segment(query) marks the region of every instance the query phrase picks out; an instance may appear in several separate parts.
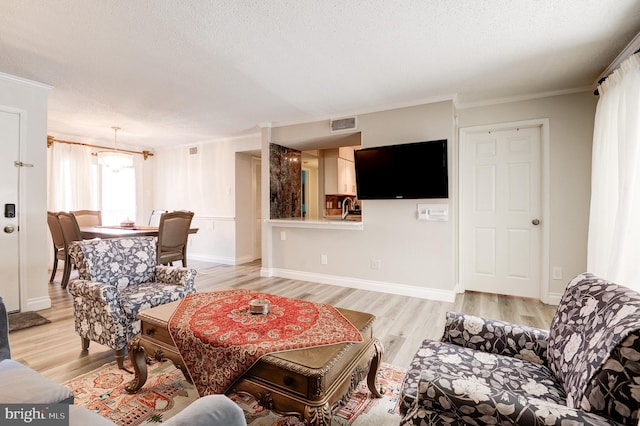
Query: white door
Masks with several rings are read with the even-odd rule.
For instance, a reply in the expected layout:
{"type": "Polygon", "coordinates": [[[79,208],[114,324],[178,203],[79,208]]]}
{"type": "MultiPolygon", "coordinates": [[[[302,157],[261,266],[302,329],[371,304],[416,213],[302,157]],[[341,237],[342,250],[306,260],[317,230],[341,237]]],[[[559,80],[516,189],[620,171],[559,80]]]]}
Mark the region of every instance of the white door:
{"type": "Polygon", "coordinates": [[[0,159],[0,276],[0,293],[9,312],[20,311],[19,253],[18,218],[19,213],[18,194],[18,186],[19,168],[14,165],[14,161],[19,161],[19,142],[20,116],[16,113],[0,111],[0,145],[4,151],[0,159]]]}
{"type": "Polygon", "coordinates": [[[461,187],[461,284],[468,290],[535,298],[541,297],[541,207],[541,127],[531,127],[502,130],[464,133],[462,138],[461,187]]]}

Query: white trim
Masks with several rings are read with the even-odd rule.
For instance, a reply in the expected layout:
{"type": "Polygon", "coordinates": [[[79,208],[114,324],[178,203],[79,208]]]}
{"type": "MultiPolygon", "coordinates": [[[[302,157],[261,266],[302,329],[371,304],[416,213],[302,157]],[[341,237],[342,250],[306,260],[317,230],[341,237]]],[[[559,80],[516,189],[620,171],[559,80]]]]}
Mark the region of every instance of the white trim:
{"type": "Polygon", "coordinates": [[[619,67],[621,63],[640,49],[640,32],[634,38],[619,54],[614,60],[598,77],[594,83],[597,87],[599,81],[603,78],[609,75],[619,67]]]}
{"type": "Polygon", "coordinates": [[[542,245],[541,262],[541,301],[544,303],[549,303],[550,297],[549,291],[550,287],[549,275],[550,275],[550,221],[551,216],[550,199],[550,166],[551,162],[550,145],[550,136],[549,131],[550,127],[549,118],[544,119],[540,119],[541,124],[542,152],[542,177],[541,187],[542,219],[542,245]]]}
{"type": "MultiPolygon", "coordinates": [[[[27,218],[25,204],[29,196],[27,192],[24,175],[25,171],[23,167],[18,167],[18,200],[16,200],[19,211],[18,219],[19,235],[19,290],[20,312],[35,310],[47,309],[51,307],[51,302],[49,296],[43,296],[42,299],[47,299],[44,303],[37,298],[35,301],[26,298],[29,293],[30,276],[27,259],[31,256],[27,251],[27,232],[23,231],[29,229],[27,225],[27,218]],[[49,306],[45,306],[47,302],[49,306]]],[[[19,116],[19,161],[25,161],[24,153],[28,152],[28,142],[26,138],[28,126],[28,115],[26,111],[17,112],[19,116]]]]}
{"type": "Polygon", "coordinates": [[[322,220],[290,219],[268,219],[264,221],[270,228],[296,228],[319,229],[347,230],[362,231],[364,227],[362,221],[344,220],[332,220],[326,219],[322,220]]]}
{"type": "Polygon", "coordinates": [[[234,221],[237,219],[233,216],[214,216],[198,215],[194,215],[193,219],[196,220],[204,220],[225,221],[234,221]]]}
{"type": "Polygon", "coordinates": [[[26,300],[26,305],[24,309],[21,309],[21,312],[36,311],[47,309],[51,308],[52,305],[50,297],[46,297],[42,296],[44,297],[39,297],[26,300]]]}
{"type": "Polygon", "coordinates": [[[53,89],[53,86],[43,83],[31,80],[13,75],[0,72],[0,78],[5,78],[20,83],[50,90],[53,89]]]}
{"type": "Polygon", "coordinates": [[[219,256],[203,254],[199,254],[189,254],[187,258],[188,262],[190,260],[223,264],[230,265],[237,265],[250,262],[257,259],[252,256],[246,256],[237,258],[233,257],[219,256]]]}
{"type": "Polygon", "coordinates": [[[576,93],[589,92],[593,91],[593,86],[580,86],[580,87],[544,92],[519,95],[500,98],[496,98],[476,101],[465,102],[463,101],[456,104],[456,108],[461,110],[507,103],[527,101],[530,100],[555,96],[559,96],[576,93]]]}
{"type": "Polygon", "coordinates": [[[455,302],[456,295],[454,291],[448,290],[429,288],[424,288],[411,285],[367,280],[299,271],[275,268],[262,268],[260,272],[261,276],[266,277],[278,277],[319,283],[350,288],[379,292],[398,295],[414,297],[451,303],[455,302]]]}
{"type": "MultiPolygon", "coordinates": [[[[502,130],[520,127],[540,127],[541,131],[541,213],[542,230],[541,235],[540,291],[540,300],[544,303],[550,303],[551,296],[549,292],[549,265],[550,249],[549,245],[550,237],[550,151],[549,118],[538,119],[465,127],[459,129],[458,152],[462,152],[462,146],[469,134],[474,133],[493,130],[502,130]]],[[[458,255],[458,272],[459,280],[456,290],[464,291],[464,286],[461,280],[463,276],[463,264],[460,260],[460,249],[458,255]]],[[[462,199],[462,179],[458,179],[459,214],[462,215],[464,207],[462,199]]],[[[463,234],[458,229],[458,246],[462,247],[463,234]]],[[[463,158],[461,154],[458,159],[459,165],[457,170],[463,170],[463,158]]],[[[457,225],[460,229],[461,220],[457,225]]]]}
{"type": "Polygon", "coordinates": [[[547,301],[545,303],[552,305],[559,305],[560,301],[561,298],[563,294],[561,293],[549,293],[547,299],[547,301]]]}

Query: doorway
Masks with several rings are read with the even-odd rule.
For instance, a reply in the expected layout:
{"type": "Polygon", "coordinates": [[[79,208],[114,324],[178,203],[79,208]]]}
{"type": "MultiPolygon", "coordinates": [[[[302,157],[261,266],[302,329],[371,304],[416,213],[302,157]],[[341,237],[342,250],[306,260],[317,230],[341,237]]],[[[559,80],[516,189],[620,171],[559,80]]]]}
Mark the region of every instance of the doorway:
{"type": "Polygon", "coordinates": [[[547,167],[543,153],[547,151],[546,120],[487,127],[461,129],[460,147],[460,284],[466,290],[470,290],[546,300],[548,289],[546,253],[548,254],[546,232],[547,216],[543,208],[547,194],[544,185],[547,167]]]}
{"type": "Polygon", "coordinates": [[[253,156],[251,160],[252,180],[252,197],[253,227],[252,232],[253,260],[261,258],[262,245],[261,232],[262,234],[261,226],[262,222],[261,201],[261,159],[253,156]]]}

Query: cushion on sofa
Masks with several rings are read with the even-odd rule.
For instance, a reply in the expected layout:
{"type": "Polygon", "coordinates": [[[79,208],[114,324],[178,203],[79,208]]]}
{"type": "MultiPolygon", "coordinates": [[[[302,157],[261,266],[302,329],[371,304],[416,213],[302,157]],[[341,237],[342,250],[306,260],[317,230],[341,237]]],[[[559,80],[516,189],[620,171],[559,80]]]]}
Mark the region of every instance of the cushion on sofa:
{"type": "Polygon", "coordinates": [[[134,238],[120,238],[105,240],[85,240],[72,243],[70,247],[70,253],[78,269],[79,278],[83,280],[90,280],[114,285],[119,289],[142,283],[155,281],[156,259],[156,239],[152,237],[138,237],[134,238]]]}
{"type": "Polygon", "coordinates": [[[119,293],[119,303],[126,316],[134,321],[136,316],[141,310],[147,309],[182,299],[188,292],[186,287],[176,285],[157,282],[148,282],[122,289],[119,293]]]}
{"type": "Polygon", "coordinates": [[[441,341],[451,343],[460,346],[491,353],[508,356],[540,364],[546,364],[547,358],[548,330],[541,329],[502,321],[453,312],[447,312],[444,332],[441,341]]]}
{"type": "MultiPolygon", "coordinates": [[[[629,362],[639,361],[640,355],[634,342],[637,337],[640,326],[640,294],[627,288],[597,277],[592,274],[586,273],[578,276],[570,282],[561,299],[550,328],[548,352],[548,365],[562,383],[567,394],[567,406],[588,411],[595,411],[605,406],[614,408],[608,415],[613,416],[616,411],[624,417],[628,417],[630,412],[637,408],[637,400],[634,407],[622,406],[616,407],[622,400],[631,399],[631,392],[635,392],[640,385],[624,374],[611,375],[607,373],[601,380],[596,377],[610,358],[614,349],[630,336],[634,336],[620,355],[629,362]],[[608,390],[601,395],[595,394],[585,397],[588,388],[593,389],[593,379],[608,381],[608,390]],[[600,407],[592,406],[589,400],[596,402],[600,407]]],[[[623,372],[618,360],[607,368],[612,371],[623,372]]],[[[640,365],[629,367],[637,372],[640,365]]]]}
{"type": "Polygon", "coordinates": [[[2,385],[0,388],[0,400],[4,403],[37,403],[41,404],[58,403],[73,404],[74,400],[73,394],[66,388],[56,383],[30,368],[14,360],[8,359],[0,361],[0,374],[2,385]]]}
{"type": "MultiPolygon", "coordinates": [[[[430,393],[443,395],[443,398],[429,398],[427,408],[443,411],[448,411],[458,406],[511,407],[512,413],[517,414],[528,407],[522,402],[532,398],[553,404],[564,404],[566,396],[551,371],[542,365],[507,356],[494,354],[463,347],[450,343],[425,340],[413,360],[404,381],[401,408],[406,412],[413,405],[418,392],[424,391],[419,389],[420,380],[430,386],[430,393]]],[[[482,417],[485,413],[468,413],[472,417],[482,417]]]]}

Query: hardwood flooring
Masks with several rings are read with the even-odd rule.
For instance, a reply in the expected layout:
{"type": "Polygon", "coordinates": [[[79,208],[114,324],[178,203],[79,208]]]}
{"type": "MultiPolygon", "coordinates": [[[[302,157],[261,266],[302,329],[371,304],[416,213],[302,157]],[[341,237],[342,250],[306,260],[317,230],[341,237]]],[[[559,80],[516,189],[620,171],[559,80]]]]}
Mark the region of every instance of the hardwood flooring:
{"type": "MultiPolygon", "coordinates": [[[[228,288],[244,288],[323,303],[354,310],[370,312],[377,317],[374,327],[374,335],[383,343],[385,350],[383,361],[392,364],[407,367],[420,344],[426,338],[437,340],[441,337],[446,311],[457,311],[536,327],[548,329],[556,307],[533,300],[499,295],[470,292],[458,295],[454,303],[441,302],[289,279],[260,277],[260,261],[234,266],[192,261],[188,266],[198,270],[196,285],[197,291],[204,291],[228,288]]],[[[55,381],[60,383],[101,366],[114,360],[113,351],[92,341],[87,352],[81,351],[81,339],[74,331],[72,299],[68,292],[60,287],[61,272],[49,286],[52,308],[38,312],[52,323],[9,333],[12,357],[55,381]]]]}

